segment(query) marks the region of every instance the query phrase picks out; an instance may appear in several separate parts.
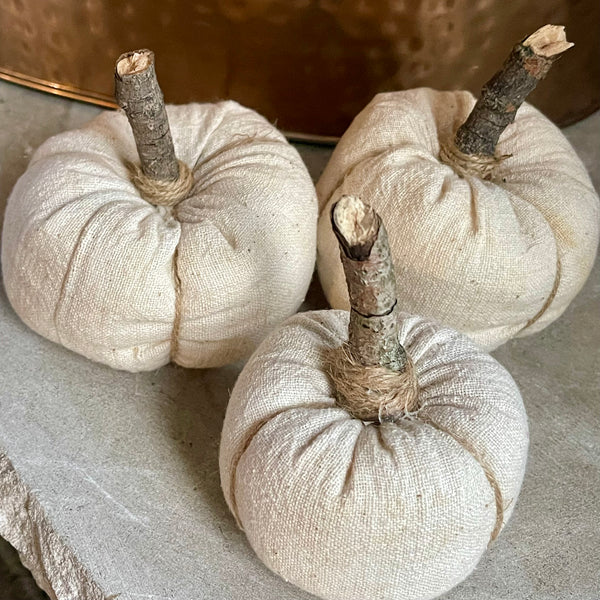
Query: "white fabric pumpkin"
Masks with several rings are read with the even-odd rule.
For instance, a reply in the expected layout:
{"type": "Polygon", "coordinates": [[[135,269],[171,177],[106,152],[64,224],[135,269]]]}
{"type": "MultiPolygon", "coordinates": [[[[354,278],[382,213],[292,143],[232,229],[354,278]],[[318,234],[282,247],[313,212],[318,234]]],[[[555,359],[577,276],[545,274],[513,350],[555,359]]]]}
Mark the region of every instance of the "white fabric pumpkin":
{"type": "Polygon", "coordinates": [[[174,208],[158,208],[143,200],[130,180],[126,162],[139,163],[132,133],[123,112],[104,112],[85,127],[52,137],[40,147],[9,198],[4,225],[2,256],[4,281],[9,299],[19,316],[36,332],[94,360],[129,371],[150,370],[172,361],[187,367],[215,367],[247,356],[270,329],[297,310],[305,295],[315,265],[317,203],[314,187],[302,160],[283,135],[258,114],[231,101],[214,104],[192,104],[167,107],[176,155],[192,169],[195,183],[191,195],[174,208]]]}
{"type": "Polygon", "coordinates": [[[466,334],[489,351],[513,337],[537,332],[559,317],[584,284],[594,262],[598,241],[599,199],[581,162],[560,130],[528,103],[519,108],[515,121],[502,135],[496,152],[500,155],[512,155],[498,165],[492,182],[473,177],[463,178],[439,160],[440,144],[450,141],[476,102],[469,92],[439,92],[429,89],[380,94],[358,115],[341,139],[316,187],[322,212],[319,220],[317,262],[321,282],[331,307],[348,309],[348,298],[336,240],[330,225],[330,206],[344,195],[358,196],[375,208],[386,224],[397,274],[399,305],[408,311],[435,319],[466,334]]]}
{"type": "Polygon", "coordinates": [[[498,519],[495,491],[501,492],[504,523],[513,511],[525,470],[528,441],[527,419],[519,391],[506,370],[465,336],[417,317],[401,315],[399,339],[414,363],[420,387],[418,412],[394,423],[364,423],[337,406],[323,364],[326,353],[347,340],[348,312],[321,311],[296,315],[266,339],[246,365],[236,384],[226,414],[220,448],[221,481],[227,503],[260,559],[283,578],[327,600],[422,600],[433,598],[459,583],[474,569],[487,546],[498,519]]]}

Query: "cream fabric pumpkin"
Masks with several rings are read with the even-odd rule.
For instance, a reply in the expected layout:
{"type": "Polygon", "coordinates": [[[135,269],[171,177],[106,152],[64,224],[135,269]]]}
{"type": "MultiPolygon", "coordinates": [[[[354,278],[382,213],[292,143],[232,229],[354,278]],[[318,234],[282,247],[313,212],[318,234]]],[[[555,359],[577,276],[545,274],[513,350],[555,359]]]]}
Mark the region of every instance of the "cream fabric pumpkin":
{"type": "Polygon", "coordinates": [[[2,253],[4,284],[16,313],[36,332],[92,359],[120,369],[135,371],[158,368],[171,360],[186,367],[211,367],[226,364],[248,355],[271,328],[297,310],[306,293],[315,264],[317,204],[313,183],[297,152],[274,127],[256,113],[231,101],[214,104],[193,104],[167,107],[177,157],[193,169],[194,185],[191,196],[172,209],[154,206],[143,200],[130,180],[126,162],[138,162],[135,144],[124,113],[104,112],[84,128],[54,136],[40,147],[9,198],[4,225],[2,253]]]}
{"type": "Polygon", "coordinates": [[[221,440],[220,459],[221,481],[227,503],[260,559],[272,570],[298,586],[328,600],[423,600],[435,597],[462,581],[475,567],[487,547],[493,530],[509,517],[515,505],[525,469],[528,440],[527,420],[519,391],[506,370],[465,336],[417,317],[401,315],[399,339],[413,361],[420,387],[418,412],[394,423],[364,423],[335,405],[329,377],[323,370],[324,356],[347,340],[348,312],[322,311],[295,315],[264,341],[240,374],[228,406],[221,440]]]}
{"type": "Polygon", "coordinates": [[[348,298],[336,240],[330,226],[330,207],[344,195],[354,195],[373,206],[386,224],[399,283],[398,300],[403,309],[435,319],[465,333],[488,351],[514,337],[537,332],[559,317],[583,285],[593,265],[598,241],[599,200],[583,165],[562,133],[534,107],[524,104],[517,113],[516,120],[501,136],[496,153],[509,156],[497,168],[492,182],[473,177],[463,178],[439,160],[440,144],[450,141],[476,102],[469,92],[440,92],[425,88],[409,91],[380,94],[357,116],[342,138],[317,185],[321,213],[318,232],[318,271],[326,295],[333,308],[348,308],[348,298]]]}

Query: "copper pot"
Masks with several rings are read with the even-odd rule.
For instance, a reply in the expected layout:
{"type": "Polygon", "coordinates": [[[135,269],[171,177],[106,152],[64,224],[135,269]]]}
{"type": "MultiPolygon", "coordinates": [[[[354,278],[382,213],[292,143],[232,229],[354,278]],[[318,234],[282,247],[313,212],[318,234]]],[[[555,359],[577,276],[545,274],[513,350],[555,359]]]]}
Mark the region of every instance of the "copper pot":
{"type": "Polygon", "coordinates": [[[476,93],[502,62],[512,45],[545,23],[566,24],[569,39],[577,44],[555,67],[530,100],[561,126],[588,115],[600,105],[600,62],[597,55],[600,36],[600,3],[596,0],[318,0],[169,0],[158,3],[129,0],[3,0],[0,6],[0,77],[49,91],[108,106],[112,106],[114,60],[124,51],[148,46],[157,54],[157,72],[167,101],[177,103],[233,98],[258,110],[284,130],[315,138],[340,135],[357,112],[379,91],[425,86],[441,89],[467,88],[476,93]]]}

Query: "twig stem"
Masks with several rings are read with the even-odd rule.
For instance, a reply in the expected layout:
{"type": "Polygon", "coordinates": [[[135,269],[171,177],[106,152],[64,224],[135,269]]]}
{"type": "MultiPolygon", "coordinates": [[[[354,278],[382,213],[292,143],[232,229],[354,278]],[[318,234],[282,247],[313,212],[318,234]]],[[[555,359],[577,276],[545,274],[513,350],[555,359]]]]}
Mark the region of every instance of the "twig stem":
{"type": "Polygon", "coordinates": [[[154,53],[149,50],[140,50],[122,54],[116,62],[115,75],[115,97],[118,104],[125,112],[132,129],[141,164],[143,174],[150,179],[160,181],[175,181],[179,178],[180,168],[175,153],[162,92],[157,81],[154,64],[154,53]]]}
{"type": "Polygon", "coordinates": [[[546,25],[515,46],[500,70],[484,85],[479,99],[466,121],[458,130],[455,137],[455,145],[462,154],[493,157],[500,136],[506,127],[513,122],[517,111],[526,98],[535,88],[540,80],[544,78],[557,58],[574,44],[567,42],[563,26],[546,25]]]}
{"type": "Polygon", "coordinates": [[[340,244],[340,252],[348,287],[351,307],[348,350],[356,361],[366,366],[379,365],[401,373],[406,368],[407,354],[398,341],[398,328],[395,274],[386,231],[379,217],[372,208],[355,197],[345,196],[332,208],[332,226],[340,244]]]}
{"type": "Polygon", "coordinates": [[[356,418],[366,421],[379,421],[396,420],[418,409],[418,384],[412,362],[398,339],[398,312],[395,275],[386,231],[377,213],[358,198],[346,195],[333,206],[331,215],[333,229],[338,239],[351,305],[347,343],[333,351],[329,360],[329,372],[336,391],[336,403],[356,418]]]}

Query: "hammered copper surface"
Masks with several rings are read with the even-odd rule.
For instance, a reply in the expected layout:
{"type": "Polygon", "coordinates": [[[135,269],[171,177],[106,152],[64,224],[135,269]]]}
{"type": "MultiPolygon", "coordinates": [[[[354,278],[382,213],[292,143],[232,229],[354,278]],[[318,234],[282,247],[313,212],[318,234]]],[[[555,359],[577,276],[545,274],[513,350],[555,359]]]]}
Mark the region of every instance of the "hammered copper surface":
{"type": "Polygon", "coordinates": [[[261,112],[282,129],[314,135],[338,135],[377,91],[429,86],[441,89],[467,88],[476,93],[504,59],[513,44],[546,23],[566,24],[569,39],[577,44],[556,66],[530,99],[556,122],[565,124],[584,116],[600,105],[600,2],[593,0],[167,0],[155,2],[103,0],[2,0],[0,7],[0,70],[5,78],[72,97],[78,97],[106,105],[112,100],[114,60],[124,51],[148,46],[157,54],[157,72],[168,102],[178,103],[233,98],[261,112]]]}

